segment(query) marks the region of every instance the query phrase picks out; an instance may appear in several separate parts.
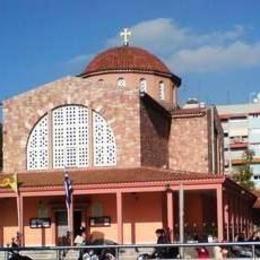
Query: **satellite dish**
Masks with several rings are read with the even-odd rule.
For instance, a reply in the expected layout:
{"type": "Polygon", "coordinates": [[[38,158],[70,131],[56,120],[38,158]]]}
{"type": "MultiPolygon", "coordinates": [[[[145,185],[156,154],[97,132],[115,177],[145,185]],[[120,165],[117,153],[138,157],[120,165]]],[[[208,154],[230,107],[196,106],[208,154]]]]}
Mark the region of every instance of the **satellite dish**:
{"type": "Polygon", "coordinates": [[[256,98],[253,99],[253,103],[259,103],[259,98],[254,97],[256,98]]]}

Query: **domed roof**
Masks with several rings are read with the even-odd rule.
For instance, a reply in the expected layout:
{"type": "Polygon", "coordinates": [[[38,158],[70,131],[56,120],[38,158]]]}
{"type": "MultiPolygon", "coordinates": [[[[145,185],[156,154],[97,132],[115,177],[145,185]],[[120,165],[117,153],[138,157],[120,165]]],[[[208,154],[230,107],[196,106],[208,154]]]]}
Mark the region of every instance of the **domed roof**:
{"type": "Polygon", "coordinates": [[[154,55],[143,49],[135,47],[125,46],[111,48],[97,55],[87,66],[84,71],[81,75],[88,76],[97,75],[105,73],[116,72],[141,72],[148,73],[159,74],[170,77],[172,76],[172,74],[166,65],[159,59],[154,55]]]}

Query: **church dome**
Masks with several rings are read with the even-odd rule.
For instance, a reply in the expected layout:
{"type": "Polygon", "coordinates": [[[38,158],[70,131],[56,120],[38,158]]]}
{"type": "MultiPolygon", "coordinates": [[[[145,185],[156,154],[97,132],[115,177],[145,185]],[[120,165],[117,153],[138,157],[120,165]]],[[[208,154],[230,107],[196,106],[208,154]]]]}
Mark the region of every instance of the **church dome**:
{"type": "Polygon", "coordinates": [[[125,46],[111,48],[102,52],[95,57],[87,66],[81,75],[85,77],[107,73],[122,72],[130,72],[141,73],[156,74],[164,76],[172,77],[172,74],[166,65],[159,59],[154,55],[143,49],[135,47],[125,46]]]}

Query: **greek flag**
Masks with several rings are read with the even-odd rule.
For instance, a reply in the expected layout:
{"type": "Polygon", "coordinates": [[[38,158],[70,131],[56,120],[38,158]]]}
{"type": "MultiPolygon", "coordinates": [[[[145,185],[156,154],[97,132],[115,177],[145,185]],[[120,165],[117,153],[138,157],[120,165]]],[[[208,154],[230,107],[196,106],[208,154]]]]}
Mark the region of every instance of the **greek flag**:
{"type": "Polygon", "coordinates": [[[70,180],[69,176],[67,172],[64,175],[64,180],[65,196],[65,200],[67,209],[69,209],[71,204],[72,198],[72,194],[73,190],[71,178],[70,180]]]}

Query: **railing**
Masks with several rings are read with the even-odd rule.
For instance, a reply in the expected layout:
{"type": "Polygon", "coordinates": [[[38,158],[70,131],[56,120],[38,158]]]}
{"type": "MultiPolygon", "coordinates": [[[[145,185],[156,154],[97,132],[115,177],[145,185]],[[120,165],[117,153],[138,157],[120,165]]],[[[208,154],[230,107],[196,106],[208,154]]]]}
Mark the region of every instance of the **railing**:
{"type": "MultiPolygon", "coordinates": [[[[70,250],[79,252],[81,250],[90,250],[105,249],[109,249],[114,252],[115,258],[113,259],[137,259],[138,255],[140,256],[145,249],[150,249],[150,251],[161,248],[177,248],[179,252],[177,256],[173,258],[171,257],[166,259],[198,259],[194,256],[190,258],[187,255],[187,249],[194,249],[194,254],[198,248],[207,248],[209,251],[218,246],[226,249],[230,252],[240,252],[240,255],[234,255],[222,259],[238,259],[242,258],[247,259],[251,259],[255,260],[260,259],[260,242],[238,242],[216,243],[202,243],[192,242],[190,243],[183,243],[161,244],[160,245],[154,244],[146,244],[124,245],[103,245],[77,246],[60,246],[30,247],[21,247],[17,248],[1,247],[0,252],[4,254],[4,258],[0,259],[6,260],[11,259],[13,252],[23,255],[31,255],[32,252],[37,253],[45,251],[51,252],[55,252],[55,257],[52,259],[58,260],[67,259],[62,257],[64,252],[69,252],[70,250]],[[122,255],[121,253],[131,249],[135,249],[136,255],[135,256],[127,257],[122,255]]],[[[210,257],[206,259],[215,259],[210,257]]],[[[34,260],[38,260],[40,259],[32,258],[34,260]]],[[[79,259],[77,258],[68,258],[71,259],[79,259]]],[[[156,258],[159,259],[164,259],[166,258],[156,258]]],[[[18,259],[20,258],[12,258],[14,259],[18,259]]]]}

